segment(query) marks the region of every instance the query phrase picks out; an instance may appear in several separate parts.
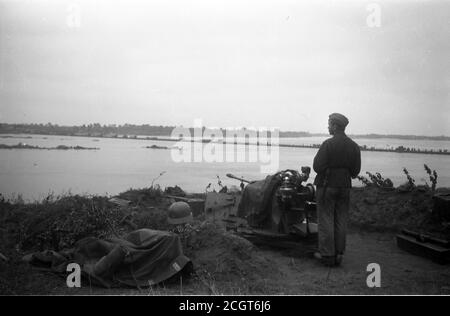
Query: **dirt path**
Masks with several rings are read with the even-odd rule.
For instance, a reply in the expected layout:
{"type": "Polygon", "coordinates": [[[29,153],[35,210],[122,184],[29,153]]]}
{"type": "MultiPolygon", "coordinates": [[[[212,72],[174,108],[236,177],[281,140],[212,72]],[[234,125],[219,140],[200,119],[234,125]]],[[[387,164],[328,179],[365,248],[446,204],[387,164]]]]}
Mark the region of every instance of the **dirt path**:
{"type": "Polygon", "coordinates": [[[265,254],[273,259],[282,273],[280,281],[280,294],[363,294],[367,295],[372,294],[450,294],[450,266],[440,265],[419,257],[411,255],[397,248],[394,235],[390,235],[375,233],[353,233],[348,235],[347,252],[341,268],[331,268],[323,267],[312,259],[287,257],[272,251],[266,251],[265,254]],[[369,274],[366,270],[368,263],[379,263],[381,270],[381,288],[367,288],[366,279],[369,274]]]}
{"type": "Polygon", "coordinates": [[[54,286],[45,294],[120,295],[191,295],[232,294],[238,295],[253,294],[278,295],[308,295],[315,294],[326,295],[330,294],[335,295],[357,294],[370,295],[401,294],[450,294],[450,266],[437,264],[425,259],[411,255],[397,248],[394,235],[390,234],[353,232],[348,235],[348,249],[341,268],[330,268],[324,267],[311,258],[297,257],[278,251],[263,249],[254,250],[256,254],[267,259],[275,268],[262,279],[248,293],[246,281],[229,283],[225,282],[206,282],[195,277],[182,283],[169,284],[149,289],[107,289],[85,286],[79,289],[70,289],[65,287],[64,280],[53,275],[40,272],[36,274],[37,284],[44,282],[54,286]],[[366,270],[368,263],[378,263],[381,268],[381,288],[367,288],[366,279],[369,274],[366,270]]]}

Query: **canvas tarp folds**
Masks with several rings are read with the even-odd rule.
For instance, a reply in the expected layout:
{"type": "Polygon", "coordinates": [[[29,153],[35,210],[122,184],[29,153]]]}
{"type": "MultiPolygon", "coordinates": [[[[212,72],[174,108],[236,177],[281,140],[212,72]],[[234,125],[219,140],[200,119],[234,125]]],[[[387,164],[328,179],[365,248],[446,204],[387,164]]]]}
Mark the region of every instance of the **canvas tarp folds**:
{"type": "Polygon", "coordinates": [[[270,219],[271,215],[272,199],[276,190],[280,183],[280,178],[276,174],[267,176],[264,180],[255,181],[247,185],[244,190],[238,209],[237,216],[247,219],[248,223],[252,226],[262,226],[266,221],[270,219]]]}
{"type": "MultiPolygon", "coordinates": [[[[56,272],[64,272],[67,264],[72,262],[80,264],[83,273],[95,284],[110,287],[124,285],[135,287],[141,287],[154,285],[170,278],[187,266],[192,264],[189,258],[184,256],[179,236],[171,232],[146,229],[140,229],[130,233],[122,239],[116,238],[105,240],[90,237],[79,240],[74,248],[70,252],[70,258],[68,258],[67,252],[63,255],[53,252],[47,252],[47,259],[50,269],[56,272]],[[98,275],[98,262],[103,259],[104,267],[110,268],[110,270],[98,275]],[[124,256],[110,256],[115,253],[122,253],[124,256]],[[60,258],[67,258],[65,262],[60,258]]],[[[29,263],[34,264],[38,263],[42,266],[43,253],[34,254],[29,263]]]]}

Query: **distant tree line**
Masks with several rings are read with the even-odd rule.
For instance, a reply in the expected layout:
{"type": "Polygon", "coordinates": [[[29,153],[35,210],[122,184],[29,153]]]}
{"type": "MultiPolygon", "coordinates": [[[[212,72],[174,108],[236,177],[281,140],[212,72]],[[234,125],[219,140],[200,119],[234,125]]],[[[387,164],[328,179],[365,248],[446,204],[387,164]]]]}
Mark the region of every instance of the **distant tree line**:
{"type": "MultiPolygon", "coordinates": [[[[74,126],[64,126],[50,123],[44,124],[14,124],[0,123],[0,133],[23,134],[34,134],[55,135],[78,136],[111,137],[122,135],[126,135],[131,136],[135,135],[158,136],[171,136],[171,133],[175,126],[161,126],[147,124],[139,125],[130,124],[118,125],[114,124],[102,125],[98,123],[94,123],[86,125],[74,126]]],[[[307,132],[288,131],[286,132],[280,132],[280,137],[307,137],[312,135],[307,132]]],[[[194,135],[194,128],[189,128],[191,135],[194,135]]],[[[221,129],[224,136],[226,135],[226,129],[221,129]]]]}
{"type": "Polygon", "coordinates": [[[367,145],[363,145],[359,148],[364,151],[381,151],[388,152],[409,153],[418,153],[439,154],[449,154],[449,153],[448,149],[424,149],[409,147],[400,146],[388,148],[382,148],[368,147],[367,145]]]}
{"type": "MultiPolygon", "coordinates": [[[[102,125],[98,123],[76,126],[65,126],[51,123],[43,124],[18,124],[0,123],[0,133],[4,134],[8,133],[15,134],[35,134],[56,135],[79,136],[110,137],[121,135],[135,135],[158,136],[171,136],[171,133],[175,126],[150,125],[148,124],[139,125],[129,124],[118,125],[114,124],[102,125]]],[[[401,135],[391,134],[387,135],[377,134],[367,134],[363,135],[350,135],[350,137],[357,138],[366,138],[370,139],[385,138],[397,139],[418,140],[437,140],[450,141],[450,136],[431,136],[409,135],[401,135]]],[[[311,133],[303,131],[280,131],[278,135],[282,138],[291,137],[305,137],[318,136],[325,137],[330,135],[322,133],[311,133]]],[[[191,135],[194,135],[193,128],[189,128],[191,135]]],[[[221,129],[225,136],[226,129],[221,129]]]]}
{"type": "Polygon", "coordinates": [[[381,134],[362,134],[360,135],[349,135],[350,137],[357,138],[375,139],[384,138],[394,139],[409,140],[432,140],[449,141],[450,137],[442,135],[438,136],[434,136],[412,135],[407,135],[389,134],[385,135],[381,134]]]}
{"type": "Polygon", "coordinates": [[[76,126],[61,126],[57,124],[48,123],[46,124],[0,124],[0,133],[17,133],[34,134],[55,135],[78,136],[111,137],[122,135],[142,135],[165,136],[169,136],[174,127],[170,126],[155,126],[146,124],[142,125],[135,125],[131,124],[117,125],[116,124],[102,125],[98,123],[76,126]]]}

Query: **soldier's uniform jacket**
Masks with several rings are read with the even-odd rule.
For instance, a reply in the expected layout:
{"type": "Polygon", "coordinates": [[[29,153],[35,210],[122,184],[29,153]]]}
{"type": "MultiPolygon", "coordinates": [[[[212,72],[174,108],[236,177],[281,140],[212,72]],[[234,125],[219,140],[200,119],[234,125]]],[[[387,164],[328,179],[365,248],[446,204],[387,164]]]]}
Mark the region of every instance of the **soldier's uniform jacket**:
{"type": "Polygon", "coordinates": [[[359,174],[361,166],[360,147],[342,132],[338,133],[331,138],[324,141],[321,146],[314,159],[313,168],[317,175],[315,179],[314,184],[319,187],[351,188],[351,178],[355,178],[359,174]]]}

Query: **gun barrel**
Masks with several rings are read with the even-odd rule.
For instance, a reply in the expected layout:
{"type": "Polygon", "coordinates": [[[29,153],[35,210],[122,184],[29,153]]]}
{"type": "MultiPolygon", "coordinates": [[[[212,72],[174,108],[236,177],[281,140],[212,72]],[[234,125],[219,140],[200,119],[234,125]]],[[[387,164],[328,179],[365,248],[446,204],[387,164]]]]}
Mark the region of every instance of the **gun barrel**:
{"type": "Polygon", "coordinates": [[[251,181],[246,180],[233,175],[234,174],[227,173],[229,174],[226,174],[227,177],[241,181],[247,183],[251,183],[251,181]]]}

